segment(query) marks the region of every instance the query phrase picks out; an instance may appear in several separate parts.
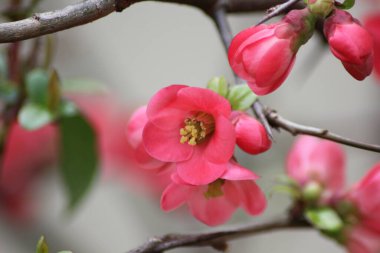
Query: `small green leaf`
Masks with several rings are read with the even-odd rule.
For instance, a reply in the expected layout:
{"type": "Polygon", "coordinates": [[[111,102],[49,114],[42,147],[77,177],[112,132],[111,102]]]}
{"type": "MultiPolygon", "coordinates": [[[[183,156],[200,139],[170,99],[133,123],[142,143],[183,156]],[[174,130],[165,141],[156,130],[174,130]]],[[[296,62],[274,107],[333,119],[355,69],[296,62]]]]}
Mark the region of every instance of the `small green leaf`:
{"type": "Polygon", "coordinates": [[[228,92],[228,84],[225,78],[223,77],[214,77],[208,82],[207,87],[207,88],[212,90],[220,95],[224,97],[226,97],[228,92]]]}
{"type": "Polygon", "coordinates": [[[25,80],[26,82],[26,89],[28,98],[30,102],[43,106],[47,106],[48,104],[48,92],[49,76],[47,71],[40,69],[35,69],[28,73],[25,80]]]}
{"type": "Polygon", "coordinates": [[[85,194],[90,187],[96,174],[97,168],[97,149],[95,133],[89,123],[80,115],[76,115],[69,117],[63,117],[60,122],[61,144],[60,152],[61,164],[61,173],[63,177],[63,180],[68,192],[69,198],[69,208],[71,209],[75,207],[85,195],[85,194]]]}
{"type": "Polygon", "coordinates": [[[49,123],[54,120],[54,117],[47,109],[35,104],[31,103],[28,103],[22,107],[18,115],[18,119],[20,124],[26,129],[31,130],[35,130],[49,123]]]}
{"type": "Polygon", "coordinates": [[[341,3],[338,0],[336,3],[336,7],[340,9],[345,9],[343,10],[351,9],[355,4],[355,0],[345,0],[345,1],[341,3]]]}
{"type": "Polygon", "coordinates": [[[307,219],[307,220],[317,228],[325,232],[331,233],[337,233],[343,228],[344,224],[342,220],[339,216],[333,209],[326,207],[321,207],[323,208],[307,209],[305,215],[307,219]]]}
{"type": "Polygon", "coordinates": [[[227,99],[230,101],[231,106],[233,110],[240,110],[244,111],[246,110],[256,101],[257,97],[248,86],[249,85],[243,84],[245,85],[238,85],[231,87],[228,93],[227,99]]]}
{"type": "Polygon", "coordinates": [[[36,253],[46,253],[50,252],[48,250],[48,246],[45,240],[44,236],[41,236],[37,244],[36,249],[36,253]]]}
{"type": "Polygon", "coordinates": [[[49,79],[48,88],[48,102],[47,100],[49,110],[56,113],[59,108],[61,101],[61,95],[60,86],[61,86],[58,74],[54,69],[49,79]]]}

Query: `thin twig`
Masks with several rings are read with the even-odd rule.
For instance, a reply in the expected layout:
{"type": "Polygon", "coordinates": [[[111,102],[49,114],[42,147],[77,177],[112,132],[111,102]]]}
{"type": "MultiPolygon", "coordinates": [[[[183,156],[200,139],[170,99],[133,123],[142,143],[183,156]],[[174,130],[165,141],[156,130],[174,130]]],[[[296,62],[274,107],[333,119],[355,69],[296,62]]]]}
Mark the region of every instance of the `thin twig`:
{"type": "Polygon", "coordinates": [[[160,237],[156,237],[149,239],[146,243],[139,247],[128,252],[129,253],[157,253],[166,251],[171,249],[183,247],[197,247],[204,246],[217,247],[220,245],[225,245],[225,242],[228,241],[265,232],[272,232],[278,230],[297,228],[311,228],[307,223],[299,222],[290,222],[287,220],[277,220],[272,222],[259,225],[253,225],[237,229],[199,234],[170,234],[160,237]]]}
{"type": "Polygon", "coordinates": [[[326,129],[322,129],[314,127],[302,125],[291,121],[286,119],[281,116],[275,111],[270,108],[265,109],[265,114],[269,122],[273,127],[280,128],[290,133],[295,136],[302,134],[309,135],[329,140],[346,145],[353,147],[359,148],[365,150],[372,151],[380,153],[380,145],[370,144],[353,140],[333,133],[326,129]]]}
{"type": "Polygon", "coordinates": [[[288,0],[288,1],[273,7],[268,10],[267,13],[257,24],[258,25],[262,24],[267,21],[274,17],[275,17],[286,11],[291,7],[300,1],[301,0],[288,0]]]}

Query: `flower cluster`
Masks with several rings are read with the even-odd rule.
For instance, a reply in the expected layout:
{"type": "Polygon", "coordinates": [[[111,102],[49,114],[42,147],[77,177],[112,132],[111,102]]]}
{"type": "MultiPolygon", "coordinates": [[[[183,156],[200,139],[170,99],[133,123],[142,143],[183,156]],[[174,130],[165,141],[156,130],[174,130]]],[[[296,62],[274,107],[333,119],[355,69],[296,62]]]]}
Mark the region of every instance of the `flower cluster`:
{"type": "Polygon", "coordinates": [[[349,189],[345,189],[345,161],[344,152],[338,144],[328,141],[306,136],[302,136],[295,143],[289,154],[287,161],[287,174],[293,180],[299,194],[296,194],[296,205],[302,204],[305,211],[305,215],[308,220],[325,234],[333,238],[338,242],[347,246],[350,253],[376,253],[380,251],[380,219],[378,214],[380,210],[380,199],[376,196],[380,189],[380,163],[375,165],[367,174],[363,179],[349,189]],[[324,222],[324,217],[330,217],[324,222]]]}
{"type": "Polygon", "coordinates": [[[357,80],[362,80],[370,74],[373,66],[373,43],[371,35],[348,12],[335,8],[333,0],[308,0],[306,9],[290,11],[282,20],[274,24],[254,26],[240,32],[233,40],[229,49],[228,56],[231,67],[236,74],[247,81],[253,91],[259,95],[265,95],[274,91],[284,82],[293,66],[298,49],[308,41],[314,32],[316,21],[319,18],[325,19],[324,24],[324,33],[329,44],[332,52],[342,63],[346,70],[357,80]]]}
{"type": "Polygon", "coordinates": [[[255,182],[258,176],[251,171],[238,164],[233,155],[236,144],[248,153],[255,154],[263,152],[270,148],[271,142],[268,138],[264,128],[257,120],[240,111],[232,111],[230,102],[225,98],[212,90],[182,85],[172,85],[158,91],[151,99],[148,105],[137,110],[130,120],[127,133],[128,138],[135,150],[137,159],[142,168],[157,170],[161,173],[169,170],[171,174],[171,180],[162,195],[161,202],[162,209],[168,211],[176,208],[183,204],[187,204],[191,213],[199,220],[208,225],[212,226],[226,222],[237,207],[243,207],[250,215],[256,215],[262,212],[266,205],[265,196],[255,182]]]}

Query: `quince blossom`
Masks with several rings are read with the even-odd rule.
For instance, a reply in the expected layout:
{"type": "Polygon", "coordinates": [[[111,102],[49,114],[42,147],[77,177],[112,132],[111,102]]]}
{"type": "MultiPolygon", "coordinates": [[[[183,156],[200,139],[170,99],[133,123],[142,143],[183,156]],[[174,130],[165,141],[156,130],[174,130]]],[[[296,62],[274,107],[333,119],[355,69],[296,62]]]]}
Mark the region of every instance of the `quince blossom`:
{"type": "Polygon", "coordinates": [[[210,226],[214,226],[222,224],[226,222],[237,208],[242,207],[248,213],[252,215],[258,215],[265,209],[266,205],[265,195],[260,189],[254,181],[258,178],[253,172],[243,167],[231,160],[228,164],[228,168],[222,176],[211,183],[204,185],[191,185],[182,180],[176,173],[172,175],[172,182],[165,190],[162,195],[161,202],[161,206],[163,210],[168,211],[175,209],[186,203],[192,215],[202,222],[210,226]]]}
{"type": "Polygon", "coordinates": [[[211,183],[224,174],[228,167],[228,162],[231,158],[234,150],[235,142],[235,133],[234,128],[229,119],[231,112],[231,107],[229,103],[225,98],[210,90],[196,87],[190,87],[183,85],[172,85],[158,91],[152,98],[147,107],[146,112],[148,119],[143,131],[143,142],[146,150],[149,155],[158,160],[166,162],[175,162],[178,176],[187,183],[195,185],[202,185],[211,183]]]}

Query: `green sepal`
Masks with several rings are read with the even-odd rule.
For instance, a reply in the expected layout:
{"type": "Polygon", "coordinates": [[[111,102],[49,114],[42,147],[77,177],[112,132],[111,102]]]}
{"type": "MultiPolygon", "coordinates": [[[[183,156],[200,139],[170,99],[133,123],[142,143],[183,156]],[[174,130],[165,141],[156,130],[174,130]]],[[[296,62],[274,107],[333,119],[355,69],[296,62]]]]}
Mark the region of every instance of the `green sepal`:
{"type": "Polygon", "coordinates": [[[230,88],[228,93],[227,98],[229,101],[233,110],[239,110],[244,111],[250,108],[252,105],[257,99],[258,98],[256,94],[254,94],[247,84],[244,84],[240,85],[236,85],[230,88]]]}
{"type": "Polygon", "coordinates": [[[337,8],[347,10],[352,8],[355,4],[355,0],[346,0],[342,3],[340,3],[336,1],[335,4],[335,5],[337,8]]]}
{"type": "Polygon", "coordinates": [[[207,85],[207,88],[212,90],[220,95],[224,97],[226,97],[228,93],[228,84],[226,79],[222,76],[223,77],[215,77],[210,80],[207,85]]]}
{"type": "Polygon", "coordinates": [[[339,216],[334,209],[327,207],[321,207],[317,208],[307,209],[305,212],[305,216],[306,218],[312,225],[320,230],[326,234],[331,236],[339,234],[342,230],[344,226],[344,222],[343,221],[339,216]]]}

